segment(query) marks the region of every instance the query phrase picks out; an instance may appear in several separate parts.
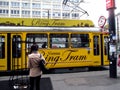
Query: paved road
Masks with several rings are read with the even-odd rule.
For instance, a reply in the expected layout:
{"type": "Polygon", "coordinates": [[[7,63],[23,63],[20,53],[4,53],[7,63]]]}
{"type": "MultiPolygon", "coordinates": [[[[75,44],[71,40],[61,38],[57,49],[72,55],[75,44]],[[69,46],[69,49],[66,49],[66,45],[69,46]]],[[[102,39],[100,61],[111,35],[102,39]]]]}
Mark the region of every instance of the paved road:
{"type": "Polygon", "coordinates": [[[120,90],[120,74],[118,74],[116,79],[114,78],[110,78],[109,75],[109,70],[104,70],[106,71],[100,71],[84,72],[77,73],[61,74],[57,74],[57,75],[55,74],[48,76],[47,75],[43,77],[50,77],[52,82],[53,88],[53,90],[120,90]]]}
{"type": "MultiPolygon", "coordinates": [[[[41,90],[120,90],[120,70],[118,67],[117,72],[117,78],[110,78],[109,75],[109,70],[99,71],[82,72],[73,73],[69,73],[55,74],[44,74],[42,77],[41,86],[41,90]]],[[[0,77],[0,82],[4,82],[4,81],[9,79],[9,77],[0,77]]],[[[4,90],[6,89],[1,89],[0,87],[0,90],[4,90]]]]}

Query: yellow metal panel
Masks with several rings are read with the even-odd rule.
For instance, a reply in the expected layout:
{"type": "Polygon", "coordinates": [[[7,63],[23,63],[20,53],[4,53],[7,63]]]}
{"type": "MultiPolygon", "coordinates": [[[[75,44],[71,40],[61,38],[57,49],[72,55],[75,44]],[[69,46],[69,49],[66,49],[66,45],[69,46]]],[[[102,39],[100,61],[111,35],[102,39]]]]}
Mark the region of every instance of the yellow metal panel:
{"type": "Polygon", "coordinates": [[[91,58],[89,54],[88,56],[88,52],[87,48],[79,48],[75,49],[55,49],[47,50],[41,49],[40,51],[43,55],[45,58],[47,62],[47,67],[50,68],[58,68],[62,67],[60,68],[65,67],[74,67],[87,66],[91,65],[91,58]]]}
{"type": "Polygon", "coordinates": [[[31,18],[0,18],[0,25],[9,26],[62,26],[60,27],[65,26],[67,27],[68,26],[72,27],[70,26],[79,27],[94,27],[94,25],[92,21],[90,20],[75,20],[61,19],[45,19],[31,18]]]}

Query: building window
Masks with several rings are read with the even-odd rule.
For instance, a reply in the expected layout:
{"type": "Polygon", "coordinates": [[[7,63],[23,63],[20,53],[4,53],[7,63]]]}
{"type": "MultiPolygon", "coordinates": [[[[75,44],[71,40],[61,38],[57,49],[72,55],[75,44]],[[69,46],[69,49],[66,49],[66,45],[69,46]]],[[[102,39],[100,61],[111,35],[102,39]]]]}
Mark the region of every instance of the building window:
{"type": "Polygon", "coordinates": [[[22,11],[22,15],[30,15],[30,11],[24,10],[22,11]]]}
{"type": "Polygon", "coordinates": [[[69,18],[70,17],[70,13],[62,13],[63,18],[69,18]]]}
{"type": "Polygon", "coordinates": [[[0,8],[0,13],[1,15],[2,11],[0,8]]]}
{"type": "Polygon", "coordinates": [[[53,5],[53,9],[61,9],[61,6],[59,5],[53,5]]]}
{"type": "Polygon", "coordinates": [[[37,9],[41,8],[41,5],[37,3],[32,3],[32,8],[35,9],[36,8],[37,9]]]}
{"type": "Polygon", "coordinates": [[[9,12],[9,11],[4,9],[0,9],[0,14],[8,14],[9,12]]]}
{"type": "Polygon", "coordinates": [[[19,14],[19,10],[11,10],[11,14],[14,14],[18,15],[19,14]]]}
{"type": "Polygon", "coordinates": [[[1,1],[0,2],[0,6],[6,6],[4,7],[9,6],[9,2],[1,1]]]}
{"type": "Polygon", "coordinates": [[[69,6],[63,5],[62,6],[62,10],[65,11],[70,11],[71,8],[69,6]]]}
{"type": "Polygon", "coordinates": [[[43,0],[32,0],[35,2],[41,2],[43,0]]]}
{"type": "Polygon", "coordinates": [[[43,11],[42,13],[42,17],[44,17],[48,18],[52,15],[51,14],[49,10],[47,11],[43,11]]]}
{"type": "Polygon", "coordinates": [[[57,2],[61,2],[63,0],[51,0],[49,1],[57,2]]]}
{"type": "Polygon", "coordinates": [[[30,3],[22,3],[22,8],[30,8],[30,3]]]}
{"type": "Polygon", "coordinates": [[[32,16],[40,16],[41,14],[41,12],[39,11],[32,11],[32,16]]]}
{"type": "Polygon", "coordinates": [[[42,7],[44,9],[50,9],[51,8],[50,4],[43,4],[42,7]]]}
{"type": "Polygon", "coordinates": [[[79,14],[77,13],[73,13],[72,16],[74,18],[79,17],[79,14]]]}
{"type": "Polygon", "coordinates": [[[69,2],[78,3],[82,0],[69,0],[69,2]]]}
{"type": "Polygon", "coordinates": [[[20,3],[18,2],[11,2],[11,7],[20,7],[20,3]]]}
{"type": "Polygon", "coordinates": [[[61,16],[60,12],[53,12],[53,17],[60,17],[61,16]]]}

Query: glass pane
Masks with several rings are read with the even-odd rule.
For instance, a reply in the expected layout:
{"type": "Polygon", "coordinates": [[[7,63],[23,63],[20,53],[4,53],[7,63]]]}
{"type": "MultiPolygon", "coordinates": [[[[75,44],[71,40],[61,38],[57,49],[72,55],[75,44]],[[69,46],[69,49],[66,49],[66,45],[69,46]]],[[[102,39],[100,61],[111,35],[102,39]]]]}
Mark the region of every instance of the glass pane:
{"type": "Polygon", "coordinates": [[[0,36],[0,56],[1,60],[3,58],[5,58],[5,37],[4,36],[0,36]]]}
{"type": "Polygon", "coordinates": [[[94,36],[93,39],[94,45],[93,49],[94,47],[94,55],[99,55],[99,36],[94,36]]]}
{"type": "Polygon", "coordinates": [[[21,48],[22,50],[21,45],[21,36],[19,35],[14,35],[12,39],[12,54],[13,58],[17,58],[21,57],[21,48]]]}
{"type": "Polygon", "coordinates": [[[105,55],[108,55],[108,36],[104,36],[104,51],[105,55]]]}
{"type": "Polygon", "coordinates": [[[68,36],[70,35],[66,34],[50,34],[50,47],[53,48],[68,48],[68,36]]]}
{"type": "Polygon", "coordinates": [[[35,42],[39,47],[40,48],[47,48],[48,37],[47,34],[27,34],[26,43],[27,41],[27,48],[30,48],[35,42]]]}
{"type": "Polygon", "coordinates": [[[87,34],[71,34],[71,47],[74,48],[87,47],[89,47],[89,35],[87,34]]]}

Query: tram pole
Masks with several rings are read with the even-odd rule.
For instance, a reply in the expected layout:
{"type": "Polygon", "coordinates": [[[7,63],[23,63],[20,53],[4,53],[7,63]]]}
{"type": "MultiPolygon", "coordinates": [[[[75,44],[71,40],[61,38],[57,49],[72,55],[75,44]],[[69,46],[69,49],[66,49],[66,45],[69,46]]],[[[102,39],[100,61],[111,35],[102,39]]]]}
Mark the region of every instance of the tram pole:
{"type": "Polygon", "coordinates": [[[117,47],[116,38],[116,34],[115,21],[115,17],[114,13],[115,7],[115,0],[106,0],[106,9],[108,10],[109,14],[108,20],[109,26],[109,33],[110,37],[109,40],[110,38],[109,43],[109,58],[110,62],[109,67],[109,74],[110,78],[117,78],[117,64],[116,66],[117,58],[117,53],[116,49],[117,47]]]}

